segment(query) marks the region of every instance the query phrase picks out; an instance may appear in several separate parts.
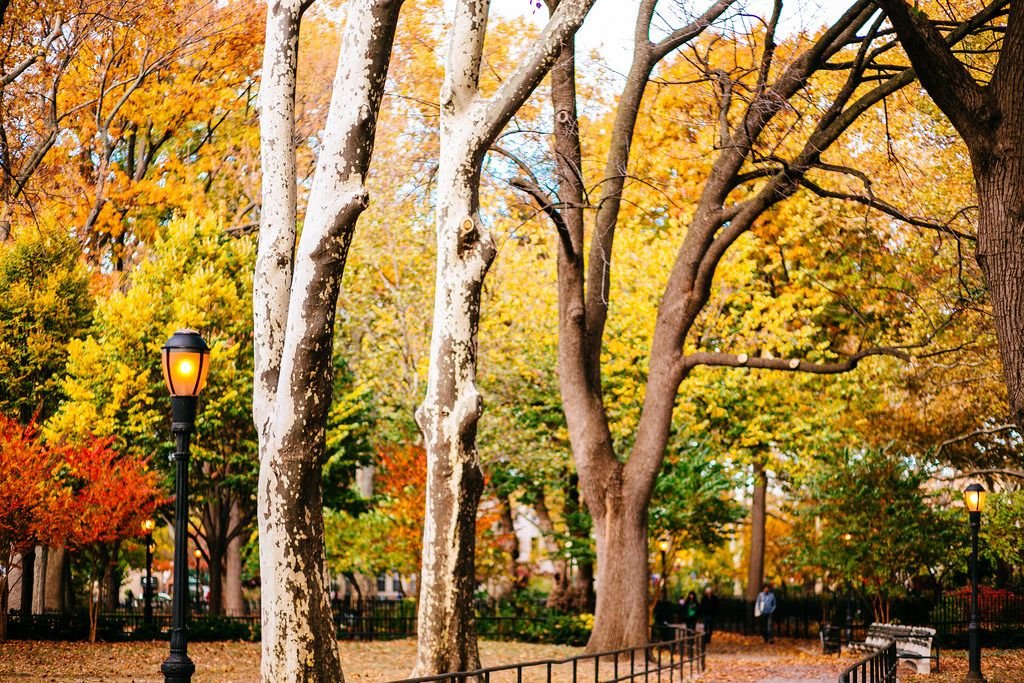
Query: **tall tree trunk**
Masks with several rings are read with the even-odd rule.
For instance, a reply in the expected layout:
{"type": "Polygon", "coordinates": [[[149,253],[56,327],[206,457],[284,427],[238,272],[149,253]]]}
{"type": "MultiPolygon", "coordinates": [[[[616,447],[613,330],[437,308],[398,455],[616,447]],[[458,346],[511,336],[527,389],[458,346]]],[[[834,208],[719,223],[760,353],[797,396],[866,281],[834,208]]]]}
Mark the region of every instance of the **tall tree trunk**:
{"type": "MultiPolygon", "coordinates": [[[[476,428],[483,404],[475,385],[477,353],[476,340],[483,277],[496,251],[488,235],[481,239],[477,209],[478,168],[471,164],[457,165],[442,157],[438,181],[438,255],[430,370],[426,397],[416,416],[424,436],[427,459],[426,514],[423,541],[422,586],[419,604],[417,661],[413,676],[477,669],[479,665],[473,608],[476,510],[483,487],[483,477],[476,447],[476,428]]],[[[442,125],[442,149],[453,144],[442,125]]]]}
{"type": "Polygon", "coordinates": [[[647,605],[649,572],[647,538],[647,508],[626,500],[612,493],[602,513],[594,516],[598,562],[597,594],[594,627],[587,645],[589,651],[595,652],[641,646],[647,643],[649,636],[649,626],[647,605]]]}
{"type": "Polygon", "coordinates": [[[6,642],[7,638],[8,612],[8,596],[9,590],[8,577],[5,572],[3,575],[0,575],[0,643],[6,642]]]}
{"type": "Polygon", "coordinates": [[[225,569],[226,545],[208,544],[207,549],[207,567],[209,592],[208,597],[208,606],[209,614],[219,616],[224,614],[223,605],[224,596],[223,585],[223,577],[225,569]]]}
{"type": "Polygon", "coordinates": [[[65,597],[65,587],[64,582],[68,560],[68,554],[66,548],[51,548],[48,553],[49,557],[47,564],[45,609],[60,612],[64,612],[66,608],[65,597]]]}
{"type": "Polygon", "coordinates": [[[28,549],[22,554],[20,564],[21,569],[20,574],[21,579],[20,586],[20,610],[22,614],[27,614],[31,613],[32,607],[32,596],[34,585],[34,570],[36,554],[35,547],[28,549]]]}
{"type": "Polygon", "coordinates": [[[495,241],[479,217],[479,180],[482,161],[490,146],[547,73],[564,42],[576,31],[595,0],[566,0],[560,4],[534,45],[492,96],[483,99],[478,89],[490,0],[460,0],[456,3],[445,64],[445,76],[440,98],[440,147],[435,225],[437,230],[436,281],[427,393],[415,416],[424,437],[427,459],[427,485],[419,611],[417,660],[412,676],[422,676],[476,668],[479,664],[472,600],[474,586],[475,518],[483,482],[476,444],[477,423],[482,412],[482,399],[476,387],[477,335],[483,279],[496,253],[495,241]]]}
{"type": "Polygon", "coordinates": [[[32,614],[41,614],[45,612],[48,565],[49,554],[47,546],[41,545],[36,547],[36,559],[33,591],[32,614]]]}
{"type": "MultiPolygon", "coordinates": [[[[979,207],[977,259],[984,274],[992,305],[993,315],[1010,405],[1016,425],[1024,425],[1024,287],[1024,151],[1024,120],[1020,120],[1015,130],[1006,121],[1001,139],[1007,151],[983,165],[974,165],[979,207]]],[[[1024,97],[1024,66],[1022,68],[1017,97],[1024,97]]]]}
{"type": "MultiPolygon", "coordinates": [[[[245,614],[245,606],[242,587],[242,560],[243,534],[237,532],[228,543],[224,565],[224,586],[223,601],[224,613],[230,616],[241,616],[245,614]]],[[[232,502],[231,513],[231,529],[237,528],[242,522],[238,501],[232,502]]]]}
{"type": "Polygon", "coordinates": [[[750,524],[750,549],[746,590],[744,595],[747,600],[754,601],[764,585],[764,564],[766,537],[766,508],[767,476],[763,462],[759,461],[753,465],[753,489],[750,524]]]}
{"type": "Polygon", "coordinates": [[[254,280],[254,321],[255,339],[254,420],[259,437],[260,469],[257,503],[262,587],[262,681],[343,682],[327,586],[322,507],[322,468],[326,422],[333,389],[333,340],[336,305],[347,255],[357,219],[369,201],[365,184],[401,0],[355,0],[349,4],[327,121],[309,197],[301,238],[296,246],[295,88],[301,15],[309,3],[298,0],[270,0],[268,7],[261,99],[262,206],[259,249],[254,280]]]}

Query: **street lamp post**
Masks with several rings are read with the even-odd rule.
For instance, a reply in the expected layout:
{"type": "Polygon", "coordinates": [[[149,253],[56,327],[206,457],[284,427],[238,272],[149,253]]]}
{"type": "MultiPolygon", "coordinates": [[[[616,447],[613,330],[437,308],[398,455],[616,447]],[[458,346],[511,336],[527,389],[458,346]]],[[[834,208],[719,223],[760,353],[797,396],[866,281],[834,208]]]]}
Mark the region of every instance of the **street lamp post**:
{"type": "Polygon", "coordinates": [[[165,380],[172,398],[172,429],[175,439],[175,451],[172,456],[176,466],[174,541],[174,590],[172,602],[172,624],[170,640],[170,653],[161,666],[166,683],[190,683],[195,667],[187,652],[188,568],[187,528],[188,520],[188,474],[189,440],[194,427],[198,395],[205,386],[209,371],[210,349],[200,335],[193,330],[183,329],[175,332],[162,348],[162,364],[165,380]]]}
{"type": "Polygon", "coordinates": [[[151,519],[147,519],[142,522],[142,529],[146,534],[145,540],[146,544],[146,569],[145,584],[143,588],[144,606],[144,626],[147,632],[151,632],[153,627],[152,590],[152,569],[153,553],[155,548],[152,533],[155,528],[155,521],[151,519]]]}
{"type": "Polygon", "coordinates": [[[981,519],[981,513],[984,503],[986,491],[980,484],[974,483],[966,488],[964,494],[965,504],[968,510],[971,533],[971,591],[970,618],[968,628],[968,671],[964,679],[964,683],[985,683],[985,679],[981,671],[981,655],[979,637],[978,578],[977,568],[978,558],[978,537],[981,519]]]}
{"type": "Polygon", "coordinates": [[[196,583],[195,604],[195,608],[197,613],[201,611],[201,590],[200,565],[202,554],[201,549],[197,548],[193,552],[196,562],[196,583]]]}
{"type": "Polygon", "coordinates": [[[666,601],[668,600],[667,584],[668,576],[668,571],[666,559],[666,554],[669,547],[669,541],[663,538],[658,543],[661,554],[662,584],[662,599],[666,601]]]}

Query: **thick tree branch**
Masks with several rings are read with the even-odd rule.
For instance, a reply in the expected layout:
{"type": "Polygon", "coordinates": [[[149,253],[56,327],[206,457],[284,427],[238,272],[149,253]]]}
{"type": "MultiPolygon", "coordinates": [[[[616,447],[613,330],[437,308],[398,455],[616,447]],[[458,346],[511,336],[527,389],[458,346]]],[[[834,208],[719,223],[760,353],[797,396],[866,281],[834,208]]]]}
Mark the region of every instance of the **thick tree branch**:
{"type": "MultiPolygon", "coordinates": [[[[0,89],[12,83],[26,70],[37,61],[45,57],[47,51],[54,40],[60,35],[64,26],[60,16],[58,15],[53,29],[49,34],[45,36],[40,44],[32,54],[20,63],[13,67],[11,71],[5,74],[0,79],[0,89]]],[[[0,12],[0,25],[2,25],[3,14],[0,12]]],[[[2,7],[4,12],[6,11],[6,2],[4,2],[2,7]]]]}
{"type": "Polygon", "coordinates": [[[709,366],[765,369],[794,372],[801,372],[817,374],[838,374],[848,372],[856,368],[860,361],[870,356],[891,356],[906,361],[912,360],[910,354],[906,351],[906,347],[875,347],[855,353],[844,360],[828,363],[817,363],[795,358],[785,359],[779,358],[751,357],[746,354],[735,354],[715,352],[695,352],[687,354],[680,359],[682,366],[688,370],[699,365],[709,366]]]}
{"type": "Polygon", "coordinates": [[[940,223],[908,214],[886,201],[873,196],[868,186],[868,195],[861,195],[826,189],[804,176],[800,180],[801,185],[820,197],[855,202],[879,211],[906,224],[948,235],[960,240],[977,242],[976,236],[952,228],[949,222],[945,223],[940,223]]]}
{"type": "Polygon", "coordinates": [[[1019,431],[1018,425],[1008,423],[997,426],[982,428],[942,441],[935,450],[934,455],[937,457],[947,448],[955,444],[970,440],[980,436],[984,436],[1009,431],[1019,431]]]}
{"type": "MultiPolygon", "coordinates": [[[[540,35],[530,49],[527,58],[486,102],[481,103],[482,111],[478,129],[478,140],[485,145],[496,139],[509,120],[532,93],[554,64],[564,43],[573,36],[583,21],[595,0],[561,0],[540,35]]],[[[485,5],[488,0],[476,0],[485,5]]],[[[478,151],[483,154],[485,148],[478,151]]]]}
{"type": "MultiPolygon", "coordinates": [[[[903,0],[877,0],[879,5],[886,13],[894,27],[922,84],[971,147],[981,143],[988,138],[994,112],[989,105],[988,95],[954,54],[951,45],[921,11],[911,7],[903,0]]],[[[1005,6],[1009,0],[996,0],[983,14],[1005,6]]]]}

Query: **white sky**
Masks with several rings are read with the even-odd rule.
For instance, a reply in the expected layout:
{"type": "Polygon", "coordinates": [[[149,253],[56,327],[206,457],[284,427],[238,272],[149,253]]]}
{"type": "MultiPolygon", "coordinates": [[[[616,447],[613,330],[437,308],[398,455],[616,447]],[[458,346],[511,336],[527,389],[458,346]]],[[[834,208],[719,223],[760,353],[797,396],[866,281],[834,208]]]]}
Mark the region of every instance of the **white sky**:
{"type": "MultiPolygon", "coordinates": [[[[627,70],[632,56],[631,36],[636,17],[637,0],[597,0],[577,37],[577,47],[580,55],[595,50],[599,52],[603,61],[616,72],[623,73],[627,70]]],[[[838,17],[852,4],[853,0],[786,0],[779,32],[784,35],[797,32],[802,29],[813,30],[838,17]]],[[[531,17],[540,26],[547,20],[546,8],[534,9],[536,1],[531,5],[529,0],[491,0],[491,10],[495,15],[509,17],[516,16],[531,17]]],[[[681,4],[695,14],[703,11],[711,0],[662,0],[660,7],[670,8],[681,4]]],[[[771,4],[765,0],[747,0],[750,13],[766,16],[770,13],[771,4]]]]}

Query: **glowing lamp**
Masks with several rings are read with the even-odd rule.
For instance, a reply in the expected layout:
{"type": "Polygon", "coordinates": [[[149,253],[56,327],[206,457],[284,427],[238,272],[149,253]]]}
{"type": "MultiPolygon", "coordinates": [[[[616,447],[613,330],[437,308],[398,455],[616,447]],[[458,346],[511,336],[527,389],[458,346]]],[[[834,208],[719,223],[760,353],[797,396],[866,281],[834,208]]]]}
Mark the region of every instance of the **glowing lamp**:
{"type": "Polygon", "coordinates": [[[197,397],[206,385],[209,372],[210,349],[198,332],[188,329],[180,329],[173,334],[162,348],[162,367],[165,381],[171,395],[175,397],[197,397]]]}
{"type": "Polygon", "coordinates": [[[984,506],[985,498],[987,494],[986,490],[979,484],[975,483],[968,486],[964,492],[964,499],[967,510],[971,513],[980,513],[984,506]]]}
{"type": "Polygon", "coordinates": [[[669,541],[666,539],[661,539],[658,543],[659,548],[662,553],[667,552],[669,545],[669,541]]]}

